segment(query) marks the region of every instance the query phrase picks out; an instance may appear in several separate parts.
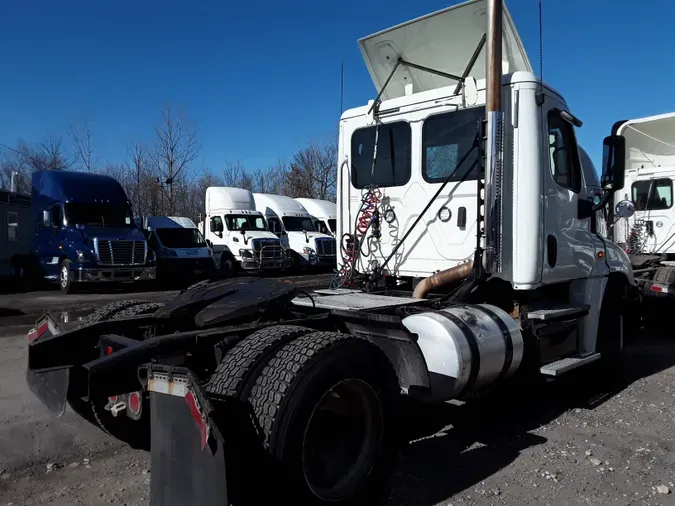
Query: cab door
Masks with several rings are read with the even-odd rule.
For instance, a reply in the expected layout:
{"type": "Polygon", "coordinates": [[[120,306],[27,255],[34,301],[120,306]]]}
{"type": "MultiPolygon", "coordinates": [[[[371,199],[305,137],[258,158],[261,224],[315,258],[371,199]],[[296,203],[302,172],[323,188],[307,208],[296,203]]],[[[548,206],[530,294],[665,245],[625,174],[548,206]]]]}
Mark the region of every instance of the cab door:
{"type": "Polygon", "coordinates": [[[543,172],[544,222],[544,252],[542,280],[545,284],[586,277],[592,271],[595,259],[595,250],[591,236],[591,207],[594,196],[584,180],[579,152],[573,125],[560,114],[567,109],[565,105],[549,95],[542,106],[543,150],[545,154],[543,172]]]}

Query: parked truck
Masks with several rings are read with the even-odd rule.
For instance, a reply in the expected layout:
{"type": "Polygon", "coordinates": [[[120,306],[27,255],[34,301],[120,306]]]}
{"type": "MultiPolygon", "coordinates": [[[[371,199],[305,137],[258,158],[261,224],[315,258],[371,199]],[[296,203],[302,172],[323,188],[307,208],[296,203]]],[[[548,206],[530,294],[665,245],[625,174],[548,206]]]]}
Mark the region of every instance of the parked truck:
{"type": "Polygon", "coordinates": [[[645,309],[652,307],[658,309],[659,302],[672,301],[675,296],[675,209],[673,205],[673,181],[675,177],[675,112],[661,115],[621,121],[614,124],[611,134],[604,142],[608,151],[613,145],[619,146],[614,155],[625,160],[626,170],[624,188],[614,193],[609,215],[612,238],[625,248],[631,260],[645,305],[645,309]]]}
{"type": "Polygon", "coordinates": [[[327,200],[310,198],[295,198],[314,219],[315,228],[318,232],[335,237],[337,222],[337,209],[335,203],[327,200]]]}
{"type": "Polygon", "coordinates": [[[213,251],[216,266],[222,276],[231,277],[241,271],[277,271],[288,268],[291,262],[290,253],[279,238],[269,230],[264,214],[256,209],[253,195],[249,190],[230,187],[209,187],[206,191],[205,203],[206,207],[205,219],[201,224],[202,231],[213,251]]]}
{"type": "Polygon", "coordinates": [[[254,193],[256,209],[265,215],[271,231],[279,237],[284,247],[290,250],[291,258],[291,264],[294,268],[321,267],[334,267],[336,263],[336,240],[331,235],[317,231],[314,218],[300,203],[286,196],[258,193],[254,193]]]}
{"type": "Polygon", "coordinates": [[[212,250],[208,246],[201,232],[190,218],[174,216],[147,216],[134,218],[138,228],[142,230],[150,248],[156,257],[157,280],[163,284],[190,284],[216,276],[216,272],[214,259],[212,250]]]}
{"type": "MultiPolygon", "coordinates": [[[[581,124],[559,93],[534,75],[508,11],[499,0],[472,0],[359,40],[378,93],[377,101],[342,114],[339,139],[338,236],[352,236],[344,251],[374,251],[351,272],[350,287],[303,294],[288,280],[241,278],[202,285],[186,291],[156,310],[145,307],[107,308],[78,328],[65,328],[47,314],[29,334],[28,382],[40,399],[54,411],[131,392],[141,392],[150,412],[152,464],[150,504],[242,505],[289,498],[297,504],[373,504],[400,442],[397,427],[404,394],[423,402],[444,402],[499,385],[516,388],[542,377],[554,379],[584,368],[606,376],[615,375],[630,317],[634,279],[628,254],[597,231],[597,215],[623,181],[623,158],[608,156],[602,170],[604,189],[598,199],[597,177],[580,155],[575,131],[581,124]],[[377,231],[374,215],[383,217],[377,231]]],[[[120,406],[102,428],[129,424],[138,411],[120,406]]],[[[613,154],[619,145],[611,139],[607,145],[613,154]]]]}
{"type": "Polygon", "coordinates": [[[39,277],[51,283],[57,283],[63,293],[70,293],[75,287],[88,283],[138,281],[155,279],[155,256],[148,248],[144,237],[134,224],[131,206],[122,187],[114,178],[104,175],[64,171],[42,170],[32,174],[31,214],[32,243],[29,254],[30,265],[39,277]]]}

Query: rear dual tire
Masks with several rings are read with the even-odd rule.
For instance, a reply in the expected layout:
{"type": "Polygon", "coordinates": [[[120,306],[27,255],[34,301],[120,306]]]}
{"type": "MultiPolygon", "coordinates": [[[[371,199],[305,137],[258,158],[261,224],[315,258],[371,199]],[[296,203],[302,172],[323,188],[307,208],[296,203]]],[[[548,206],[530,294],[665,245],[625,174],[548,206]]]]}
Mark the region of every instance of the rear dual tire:
{"type": "Polygon", "coordinates": [[[261,330],[243,341],[227,353],[217,371],[207,385],[208,397],[217,399],[230,398],[243,405],[255,432],[249,447],[240,446],[237,457],[248,456],[248,465],[237,465],[237,475],[229,482],[246,490],[246,494],[259,493],[253,502],[265,501],[270,492],[277,501],[282,495],[303,504],[328,504],[339,505],[369,503],[378,493],[389,472],[396,448],[397,431],[396,424],[399,389],[396,374],[383,353],[368,341],[346,334],[319,332],[304,328],[279,326],[261,330]],[[263,489],[247,481],[260,476],[261,469],[274,484],[263,489]]]}

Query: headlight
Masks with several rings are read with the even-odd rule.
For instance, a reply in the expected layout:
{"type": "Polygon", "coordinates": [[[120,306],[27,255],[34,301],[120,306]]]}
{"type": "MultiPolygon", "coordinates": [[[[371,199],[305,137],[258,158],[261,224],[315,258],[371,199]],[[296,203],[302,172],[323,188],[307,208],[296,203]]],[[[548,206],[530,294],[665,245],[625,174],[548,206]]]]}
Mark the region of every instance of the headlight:
{"type": "Polygon", "coordinates": [[[173,250],[165,247],[162,249],[162,253],[167,256],[172,257],[176,257],[178,256],[175,250],[173,250]]]}
{"type": "Polygon", "coordinates": [[[156,257],[155,253],[152,249],[148,249],[147,258],[147,262],[151,262],[151,263],[156,261],[156,257]]]}
{"type": "Polygon", "coordinates": [[[79,250],[77,250],[76,253],[77,261],[83,263],[81,262],[86,262],[93,261],[93,258],[91,254],[85,251],[79,250]]]}
{"type": "Polygon", "coordinates": [[[248,249],[241,249],[240,248],[239,253],[242,258],[253,258],[254,256],[254,254],[252,250],[248,249]]]}
{"type": "Polygon", "coordinates": [[[308,247],[304,247],[303,250],[303,252],[304,254],[313,255],[315,254],[315,252],[312,248],[308,247]]]}

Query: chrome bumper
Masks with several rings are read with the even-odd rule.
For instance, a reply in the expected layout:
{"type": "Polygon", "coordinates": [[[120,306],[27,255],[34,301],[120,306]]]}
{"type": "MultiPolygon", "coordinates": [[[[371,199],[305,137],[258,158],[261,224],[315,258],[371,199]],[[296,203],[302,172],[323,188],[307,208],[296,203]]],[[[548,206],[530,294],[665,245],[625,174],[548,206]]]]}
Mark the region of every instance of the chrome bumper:
{"type": "Polygon", "coordinates": [[[73,281],[78,282],[130,281],[148,280],[152,280],[156,279],[156,267],[118,267],[80,268],[71,271],[73,281]]]}

